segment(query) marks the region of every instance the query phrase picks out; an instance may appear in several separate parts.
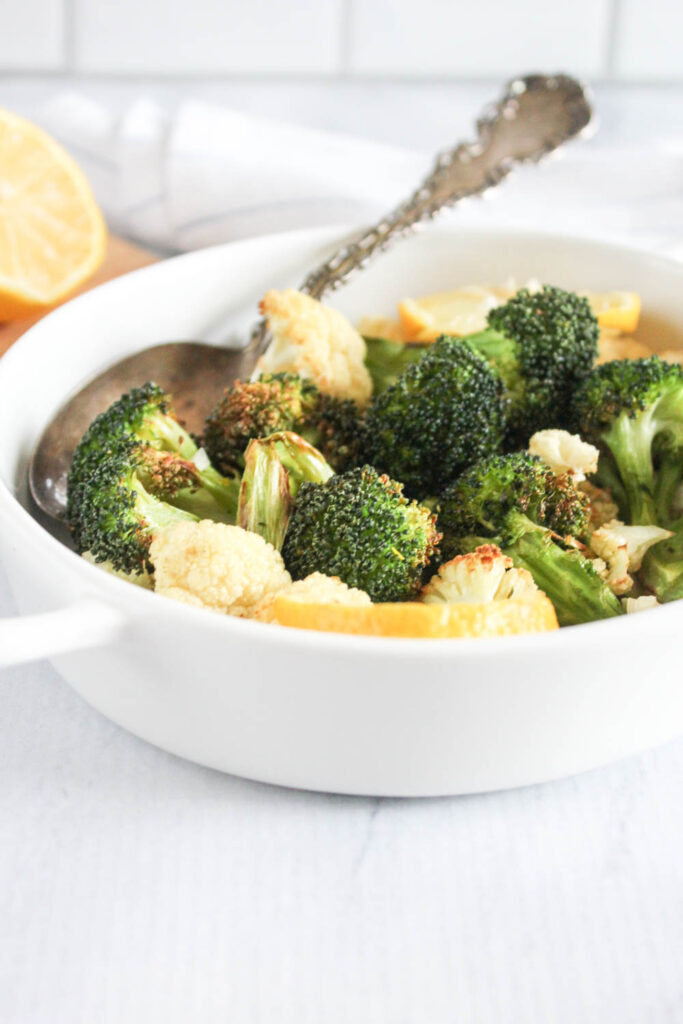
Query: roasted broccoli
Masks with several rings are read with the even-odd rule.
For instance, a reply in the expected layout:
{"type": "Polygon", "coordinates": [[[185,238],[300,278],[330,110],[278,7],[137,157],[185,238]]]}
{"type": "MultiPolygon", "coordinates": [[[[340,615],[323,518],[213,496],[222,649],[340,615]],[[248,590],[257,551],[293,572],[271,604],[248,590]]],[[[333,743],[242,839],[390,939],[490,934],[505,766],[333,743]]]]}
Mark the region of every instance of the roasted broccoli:
{"type": "Polygon", "coordinates": [[[286,566],[294,579],[301,579],[315,572],[337,577],[350,586],[365,590],[375,602],[406,600],[420,592],[424,570],[434,555],[439,539],[433,513],[403,496],[402,486],[367,465],[330,478],[325,484],[303,483],[296,497],[282,551],[286,566]]]}
{"type": "Polygon", "coordinates": [[[356,463],[359,447],[361,413],[354,400],[337,398],[321,392],[312,381],[291,373],[263,374],[254,381],[236,382],[226,393],[206,421],[203,442],[214,464],[226,474],[243,468],[245,451],[250,440],[283,431],[295,431],[311,444],[320,449],[336,471],[342,471],[356,463]]]}
{"type": "Polygon", "coordinates": [[[571,399],[575,390],[591,371],[597,355],[598,324],[587,299],[547,284],[540,292],[532,293],[525,289],[520,291],[507,302],[487,313],[488,329],[466,337],[471,346],[494,366],[504,381],[510,402],[507,436],[508,448],[524,448],[534,432],[548,428],[564,428],[569,424],[571,399]]]}
{"type": "Polygon", "coordinates": [[[323,484],[333,475],[333,471],[320,452],[294,432],[280,432],[265,438],[250,441],[245,454],[245,468],[241,482],[237,522],[242,528],[258,533],[280,551],[289,521],[292,504],[301,484],[306,480],[323,484]]]}
{"type": "Polygon", "coordinates": [[[608,487],[619,505],[622,517],[632,524],[666,524],[672,515],[675,494],[683,478],[683,367],[665,362],[656,356],[649,358],[608,362],[596,368],[582,386],[575,398],[575,419],[582,436],[600,448],[597,482],[608,487]]]}
{"type": "Polygon", "coordinates": [[[557,477],[537,458],[523,452],[483,459],[465,472],[443,495],[439,503],[438,526],[443,532],[442,552],[445,559],[474,550],[480,545],[495,543],[520,568],[527,569],[554,604],[560,625],[568,625],[621,614],[623,610],[618,600],[580,549],[578,540],[587,530],[587,501],[567,474],[557,477]]]}
{"type": "Polygon", "coordinates": [[[89,552],[96,561],[108,561],[115,570],[138,574],[150,569],[148,550],[154,530],[179,520],[207,518],[233,523],[237,509],[239,481],[222,478],[204,456],[205,466],[194,442],[169,409],[168,398],[156,385],[148,383],[125,394],[93,421],[76,448],[67,480],[67,518],[79,553],[89,552]]]}
{"type": "Polygon", "coordinates": [[[503,439],[506,415],[503,384],[495,370],[465,342],[457,339],[440,338],[418,362],[408,367],[390,387],[373,399],[366,417],[364,453],[366,461],[391,477],[402,482],[408,495],[419,498],[438,493],[467,467],[482,457],[500,450],[503,439]]]}

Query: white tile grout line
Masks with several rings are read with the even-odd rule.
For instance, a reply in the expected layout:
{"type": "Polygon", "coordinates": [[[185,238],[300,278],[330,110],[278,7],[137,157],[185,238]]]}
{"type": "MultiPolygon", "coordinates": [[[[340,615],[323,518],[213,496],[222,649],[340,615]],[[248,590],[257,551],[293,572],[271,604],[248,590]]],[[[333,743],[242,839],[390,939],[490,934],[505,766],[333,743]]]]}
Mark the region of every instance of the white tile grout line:
{"type": "Polygon", "coordinates": [[[64,56],[64,69],[67,74],[73,74],[76,70],[76,23],[75,0],[63,0],[63,34],[64,56]]]}
{"type": "Polygon", "coordinates": [[[344,77],[350,77],[351,73],[352,39],[353,21],[353,9],[355,0],[341,0],[339,39],[339,72],[344,77]]]}
{"type": "Polygon", "coordinates": [[[609,4],[607,40],[605,59],[605,75],[610,79],[615,79],[615,75],[617,55],[620,39],[622,16],[622,0],[609,0],[609,4]]]}

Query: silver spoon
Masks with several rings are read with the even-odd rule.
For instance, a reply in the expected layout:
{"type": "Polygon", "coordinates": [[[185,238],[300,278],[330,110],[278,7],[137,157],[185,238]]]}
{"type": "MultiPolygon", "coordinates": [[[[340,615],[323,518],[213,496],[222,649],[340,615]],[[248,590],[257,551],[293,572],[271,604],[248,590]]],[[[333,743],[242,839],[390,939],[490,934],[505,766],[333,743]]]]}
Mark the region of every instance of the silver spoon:
{"type": "MultiPolygon", "coordinates": [[[[516,163],[535,162],[585,130],[592,121],[592,111],[582,84],[567,75],[546,76],[537,74],[511,80],[501,100],[487,108],[477,122],[477,141],[458,145],[440,154],[428,176],[411,197],[349,245],[343,247],[308,276],[300,289],[318,300],[341,285],[377,253],[464,198],[480,195],[502,182],[516,163]]],[[[66,477],[75,446],[92,419],[126,390],[152,379],[174,396],[174,409],[192,431],[200,434],[205,416],[217,402],[225,387],[240,379],[248,378],[268,343],[267,325],[261,320],[253,330],[247,347],[229,350],[197,342],[172,342],[143,350],[107,369],[69,398],[45,429],[33,453],[29,468],[29,482],[32,495],[39,508],[53,518],[64,519],[66,504],[66,477]]]]}

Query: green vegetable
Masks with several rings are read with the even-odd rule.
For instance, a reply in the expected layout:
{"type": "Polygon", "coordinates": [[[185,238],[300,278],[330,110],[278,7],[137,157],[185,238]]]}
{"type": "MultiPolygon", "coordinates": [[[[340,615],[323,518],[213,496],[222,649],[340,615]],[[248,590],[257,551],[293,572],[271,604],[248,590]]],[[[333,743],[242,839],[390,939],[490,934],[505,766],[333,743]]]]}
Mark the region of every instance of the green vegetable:
{"type": "Polygon", "coordinates": [[[382,338],[365,336],[366,348],[365,364],[370,374],[373,384],[373,395],[379,394],[396,381],[400,374],[410,365],[420,360],[428,350],[430,346],[405,343],[382,338]]]}
{"type": "Polygon", "coordinates": [[[441,337],[418,362],[410,366],[383,392],[374,398],[367,412],[364,451],[365,459],[380,471],[403,483],[407,494],[418,498],[438,493],[463,470],[483,456],[500,450],[504,434],[506,411],[502,382],[495,371],[465,341],[441,337]]]}
{"type": "Polygon", "coordinates": [[[668,524],[668,528],[673,531],[673,536],[658,543],[649,550],[643,562],[640,577],[645,586],[655,594],[660,601],[664,603],[683,598],[683,517],[668,524]]]}
{"type": "Polygon", "coordinates": [[[435,553],[439,538],[433,513],[403,496],[401,485],[366,466],[330,478],[325,484],[303,483],[296,497],[282,551],[286,566],[295,579],[302,579],[316,571],[339,578],[350,586],[364,590],[377,602],[407,600],[420,591],[424,571],[435,553]]]}
{"type": "Polygon", "coordinates": [[[324,483],[333,475],[333,471],[320,452],[294,432],[281,432],[262,439],[253,439],[245,451],[245,466],[240,491],[237,522],[242,528],[258,533],[280,551],[288,526],[292,504],[301,484],[305,481],[324,483]]]}
{"type": "Polygon", "coordinates": [[[663,524],[672,517],[675,493],[683,478],[683,368],[653,356],[645,359],[612,361],[597,367],[574,398],[576,423],[583,437],[600,448],[601,453],[597,475],[598,481],[609,486],[619,504],[622,516],[631,524],[663,524]]]}
{"type": "Polygon", "coordinates": [[[494,366],[504,381],[510,401],[507,442],[510,448],[525,446],[536,431],[549,428],[566,428],[569,423],[572,394],[589,374],[597,356],[598,324],[587,299],[552,286],[546,286],[538,293],[521,290],[505,304],[490,311],[487,318],[489,328],[466,338],[470,345],[494,366]]]}
{"type": "Polygon", "coordinates": [[[148,383],[125,394],[93,421],[76,448],[67,480],[67,518],[79,553],[90,552],[96,562],[107,561],[117,571],[140,573],[150,570],[148,550],[154,530],[180,520],[208,518],[234,523],[240,482],[224,478],[210,465],[200,469],[194,460],[199,452],[193,440],[169,410],[167,396],[156,385],[148,383]]]}
{"type": "Polygon", "coordinates": [[[228,390],[206,421],[203,442],[214,464],[225,473],[243,469],[244,454],[250,440],[285,431],[294,431],[320,450],[335,469],[340,471],[356,463],[360,440],[360,411],[356,403],[349,399],[343,400],[321,393],[313,382],[291,373],[264,374],[255,381],[237,382],[228,390]]]}
{"type": "Polygon", "coordinates": [[[587,531],[587,502],[567,474],[557,477],[538,459],[524,452],[482,460],[468,470],[444,493],[439,504],[438,525],[443,532],[442,551],[444,560],[474,550],[482,544],[497,544],[516,566],[527,569],[554,604],[560,625],[568,625],[621,614],[623,610],[618,600],[573,541],[587,531]]]}

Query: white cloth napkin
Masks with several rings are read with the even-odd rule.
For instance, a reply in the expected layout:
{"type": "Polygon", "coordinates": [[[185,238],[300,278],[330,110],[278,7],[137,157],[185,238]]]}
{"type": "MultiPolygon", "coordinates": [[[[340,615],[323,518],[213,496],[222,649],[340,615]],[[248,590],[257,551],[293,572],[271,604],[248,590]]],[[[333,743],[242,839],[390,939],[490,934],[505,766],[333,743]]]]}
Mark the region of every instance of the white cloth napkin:
{"type": "Polygon", "coordinates": [[[174,114],[149,99],[138,100],[118,119],[107,108],[76,93],[65,93],[50,101],[41,112],[39,120],[73,152],[89,178],[112,229],[149,244],[168,250],[188,250],[212,244],[261,234],[318,225],[366,220],[400,199],[427,170],[430,159],[422,153],[276,122],[197,102],[182,103],[174,114]]]}
{"type": "MultiPolygon", "coordinates": [[[[265,233],[330,223],[371,221],[411,193],[434,159],[430,154],[268,120],[206,104],[187,101],[171,112],[149,98],[136,101],[119,117],[100,104],[77,93],[65,93],[52,99],[42,110],[40,121],[74,153],[91,182],[112,229],[165,251],[185,250],[265,233]]],[[[621,239],[683,254],[683,141],[654,139],[648,148],[600,148],[599,136],[590,143],[574,143],[542,169],[532,167],[516,173],[496,194],[496,204],[472,202],[449,214],[467,223],[541,227],[621,239]]],[[[444,137],[444,147],[456,142],[444,137]]]]}

